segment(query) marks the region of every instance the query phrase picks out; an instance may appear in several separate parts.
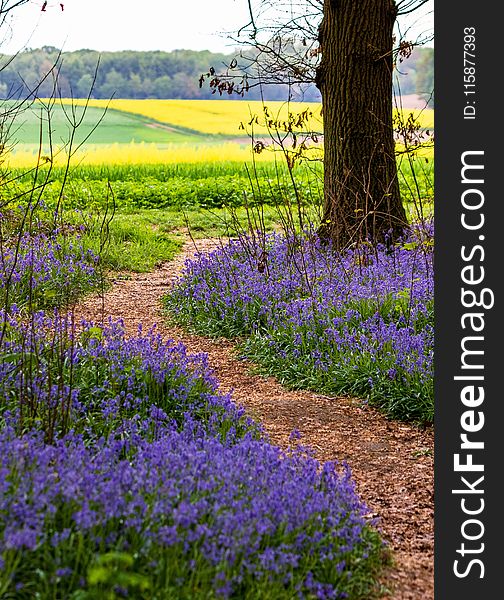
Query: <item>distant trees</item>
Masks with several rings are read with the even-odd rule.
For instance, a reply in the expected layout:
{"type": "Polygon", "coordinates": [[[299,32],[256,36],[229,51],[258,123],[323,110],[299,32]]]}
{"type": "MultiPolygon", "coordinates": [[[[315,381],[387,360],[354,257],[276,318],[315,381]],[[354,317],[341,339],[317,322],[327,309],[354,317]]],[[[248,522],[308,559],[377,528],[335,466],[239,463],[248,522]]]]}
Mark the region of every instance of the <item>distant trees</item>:
{"type": "MultiPolygon", "coordinates": [[[[64,95],[87,96],[99,61],[99,67],[93,90],[93,97],[100,98],[116,97],[143,98],[153,97],[158,98],[176,97],[185,98],[200,98],[211,97],[209,90],[199,90],[198,79],[200,72],[206,68],[209,62],[221,63],[229,58],[222,54],[217,54],[206,51],[179,50],[171,52],[141,52],[129,51],[100,53],[93,50],[80,50],[61,54],[60,82],[66,80],[64,95]]],[[[6,66],[0,74],[0,91],[18,97],[25,95],[40,78],[42,74],[50,70],[60,50],[52,47],[44,47],[39,49],[22,51],[10,63],[7,56],[1,56],[0,59],[6,66]]],[[[43,95],[44,90],[40,90],[38,95],[43,95]]]]}
{"type": "MultiPolygon", "coordinates": [[[[61,92],[63,96],[86,97],[91,88],[98,60],[99,66],[92,94],[96,98],[122,97],[127,98],[181,98],[194,99],[219,98],[219,94],[214,95],[208,86],[199,87],[198,80],[202,72],[206,71],[211,63],[217,68],[230,62],[234,55],[212,53],[208,51],[176,50],[172,52],[153,51],[149,52],[126,51],[118,52],[99,52],[87,49],[61,53],[61,68],[58,79],[61,92]]],[[[7,56],[0,56],[0,62],[6,66],[0,73],[0,97],[23,97],[32,89],[45,73],[52,69],[60,51],[52,46],[20,52],[11,62],[7,56]]],[[[403,93],[414,93],[415,64],[422,59],[422,69],[427,72],[429,63],[433,62],[432,52],[423,59],[423,51],[418,51],[409,63],[404,63],[401,77],[403,93]]],[[[263,89],[263,95],[266,100],[284,100],[287,94],[287,86],[279,84],[263,89]]],[[[320,94],[314,85],[307,85],[304,92],[304,99],[320,101],[320,94]]],[[[50,77],[38,91],[38,96],[51,95],[53,82],[50,77]]],[[[252,100],[261,98],[259,89],[251,89],[245,99],[252,100]]],[[[238,70],[247,68],[245,63],[238,70]]]]}
{"type": "Polygon", "coordinates": [[[431,105],[433,105],[434,75],[434,49],[430,47],[415,47],[409,57],[404,59],[400,63],[396,64],[396,69],[394,73],[394,93],[397,95],[402,95],[417,94],[426,100],[431,100],[431,105]]]}
{"type": "Polygon", "coordinates": [[[425,99],[432,108],[434,105],[434,48],[425,48],[424,51],[418,60],[416,69],[417,73],[416,78],[416,93],[425,99]]]}

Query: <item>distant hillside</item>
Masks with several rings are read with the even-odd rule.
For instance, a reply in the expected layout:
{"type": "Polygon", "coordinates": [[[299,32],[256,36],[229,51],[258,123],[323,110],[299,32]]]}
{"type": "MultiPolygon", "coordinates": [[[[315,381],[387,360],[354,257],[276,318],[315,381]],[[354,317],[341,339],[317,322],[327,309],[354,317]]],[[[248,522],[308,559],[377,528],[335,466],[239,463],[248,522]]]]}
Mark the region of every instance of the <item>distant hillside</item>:
{"type": "MultiPolygon", "coordinates": [[[[138,51],[100,52],[91,49],[61,53],[62,64],[58,80],[62,97],[86,97],[91,89],[93,98],[104,99],[109,97],[136,99],[152,98],[157,99],[214,99],[220,97],[218,93],[213,94],[206,83],[200,89],[199,78],[212,67],[218,72],[223,71],[235,55],[218,54],[207,51],[177,50],[170,52],[155,51],[143,52],[138,51]],[[92,80],[99,61],[95,82],[92,80]]],[[[19,97],[28,95],[43,75],[51,69],[58,57],[59,50],[50,46],[38,49],[23,51],[12,60],[8,57],[0,55],[0,66],[6,65],[0,72],[0,97],[19,97]]],[[[267,86],[264,96],[268,100],[284,100],[288,93],[287,86],[267,86]]],[[[38,91],[39,97],[49,97],[52,92],[53,82],[51,76],[43,82],[38,91]]],[[[305,100],[320,100],[320,95],[313,85],[306,93],[305,100]]],[[[248,100],[261,99],[260,89],[251,89],[247,95],[248,100]]],[[[240,98],[235,93],[231,96],[226,95],[222,97],[240,98]]]]}
{"type": "MultiPolygon", "coordinates": [[[[217,54],[209,51],[177,50],[170,52],[155,51],[145,52],[134,51],[100,52],[91,49],[61,53],[61,68],[58,79],[61,96],[86,97],[92,88],[92,98],[117,98],[202,99],[219,98],[218,94],[213,94],[206,83],[200,89],[199,77],[211,67],[218,71],[231,61],[234,55],[217,54]],[[93,83],[95,71],[99,63],[96,79],[93,83]]],[[[24,51],[13,58],[0,54],[0,97],[25,97],[53,66],[58,58],[59,50],[51,46],[38,49],[24,51]]],[[[421,94],[432,90],[432,82],[425,76],[433,72],[433,50],[423,48],[414,51],[411,57],[399,65],[398,73],[401,94],[421,94]]],[[[275,85],[264,88],[264,99],[269,100],[284,100],[289,92],[287,86],[275,85]]],[[[302,91],[304,96],[295,98],[310,101],[320,101],[320,94],[313,84],[302,91]]],[[[38,90],[38,96],[45,97],[51,96],[53,85],[52,77],[47,77],[38,90]]],[[[260,89],[251,89],[245,97],[250,100],[261,99],[260,89]]]]}

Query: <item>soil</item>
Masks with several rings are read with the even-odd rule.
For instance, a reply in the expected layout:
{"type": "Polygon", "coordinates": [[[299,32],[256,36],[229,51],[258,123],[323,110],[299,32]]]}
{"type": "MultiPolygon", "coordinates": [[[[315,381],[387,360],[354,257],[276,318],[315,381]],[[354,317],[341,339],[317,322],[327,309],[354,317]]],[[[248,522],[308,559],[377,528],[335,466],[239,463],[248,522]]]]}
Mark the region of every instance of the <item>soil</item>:
{"type": "Polygon", "coordinates": [[[378,519],[378,526],[392,551],[394,563],[381,580],[385,594],[382,600],[429,600],[434,598],[434,536],[433,475],[434,433],[432,427],[423,428],[387,419],[379,412],[358,399],[326,396],[307,391],[292,391],[279,384],[275,378],[262,376],[254,373],[252,364],[238,357],[234,342],[223,339],[211,339],[188,333],[180,328],[166,324],[160,300],[177,278],[186,259],[200,252],[206,252],[220,244],[218,240],[187,241],[181,253],[172,261],[147,274],[117,274],[112,288],[101,297],[90,297],[76,308],[77,316],[100,323],[109,318],[122,318],[128,335],[135,335],[140,322],[145,330],[157,322],[157,330],[167,339],[181,340],[192,353],[205,352],[223,391],[231,391],[235,402],[243,406],[251,416],[262,423],[272,442],[286,449],[291,431],[297,429],[301,434],[301,443],[312,448],[320,461],[346,461],[350,465],[359,495],[366,503],[371,514],[378,519]]]}

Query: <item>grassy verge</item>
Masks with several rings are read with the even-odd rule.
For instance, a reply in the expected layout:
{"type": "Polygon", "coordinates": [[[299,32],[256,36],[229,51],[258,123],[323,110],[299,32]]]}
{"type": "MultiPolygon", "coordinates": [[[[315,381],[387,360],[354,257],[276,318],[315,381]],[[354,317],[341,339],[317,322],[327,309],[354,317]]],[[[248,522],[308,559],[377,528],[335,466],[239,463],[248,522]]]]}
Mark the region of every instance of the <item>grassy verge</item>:
{"type": "MultiPolygon", "coordinates": [[[[134,213],[117,212],[109,221],[106,215],[85,215],[83,232],[81,238],[83,246],[95,253],[99,253],[102,267],[107,271],[122,271],[145,272],[151,271],[164,262],[171,260],[181,247],[184,241],[182,237],[173,233],[177,230],[176,226],[171,227],[172,220],[170,215],[159,215],[157,219],[146,211],[134,213]]],[[[73,217],[79,220],[83,214],[78,214],[73,217]]]]}

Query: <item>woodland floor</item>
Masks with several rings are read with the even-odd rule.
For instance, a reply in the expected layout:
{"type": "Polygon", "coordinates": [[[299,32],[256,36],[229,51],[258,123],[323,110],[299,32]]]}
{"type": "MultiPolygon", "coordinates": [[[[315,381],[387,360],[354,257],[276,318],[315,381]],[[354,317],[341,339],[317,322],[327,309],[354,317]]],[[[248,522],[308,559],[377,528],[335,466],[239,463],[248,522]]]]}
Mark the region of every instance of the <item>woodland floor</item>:
{"type": "Polygon", "coordinates": [[[283,387],[272,377],[265,378],[252,372],[250,363],[237,357],[234,342],[223,339],[211,339],[188,333],[180,328],[166,324],[160,300],[176,279],[186,259],[198,252],[206,252],[220,243],[216,240],[198,240],[186,243],[182,251],[174,260],[147,274],[117,274],[112,288],[101,297],[90,297],[76,308],[76,316],[99,323],[109,318],[122,318],[128,335],[136,334],[138,325],[142,322],[144,332],[157,322],[157,331],[165,338],[183,342],[190,353],[205,352],[223,391],[231,391],[235,402],[245,407],[249,415],[262,423],[272,442],[287,448],[290,432],[295,428],[302,434],[301,443],[312,448],[320,461],[332,460],[349,462],[358,492],[373,514],[379,518],[379,527],[393,552],[394,564],[382,581],[388,591],[383,600],[431,600],[434,596],[433,558],[434,540],[433,473],[434,435],[432,427],[424,429],[387,419],[379,412],[357,399],[329,397],[306,391],[292,391],[283,387]]]}

